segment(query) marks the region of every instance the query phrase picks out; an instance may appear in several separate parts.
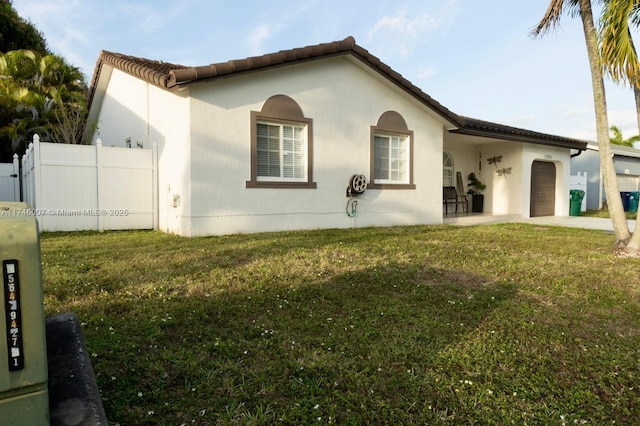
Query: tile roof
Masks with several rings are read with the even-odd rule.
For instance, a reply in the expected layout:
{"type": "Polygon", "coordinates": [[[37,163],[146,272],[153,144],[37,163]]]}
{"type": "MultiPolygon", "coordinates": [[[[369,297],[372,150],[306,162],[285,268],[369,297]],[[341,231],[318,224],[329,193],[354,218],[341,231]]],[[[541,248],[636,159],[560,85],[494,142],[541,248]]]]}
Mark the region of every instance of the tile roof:
{"type": "Polygon", "coordinates": [[[582,150],[586,149],[586,142],[568,138],[531,131],[470,118],[457,115],[439,103],[365,49],[356,44],[355,39],[350,36],[343,40],[281,51],[264,55],[195,67],[191,67],[119,54],[102,50],[96,65],[89,94],[89,107],[92,102],[103,65],[107,64],[157,86],[168,90],[201,81],[219,78],[231,75],[258,71],[270,68],[336,56],[349,54],[360,60],[429,107],[457,128],[451,132],[465,135],[482,136],[558,146],[582,150]]]}
{"type": "Polygon", "coordinates": [[[587,141],[543,133],[472,118],[462,116],[458,116],[458,122],[459,128],[449,132],[454,133],[475,136],[480,136],[525,142],[536,143],[545,145],[558,146],[573,149],[585,150],[587,145],[587,141]]]}

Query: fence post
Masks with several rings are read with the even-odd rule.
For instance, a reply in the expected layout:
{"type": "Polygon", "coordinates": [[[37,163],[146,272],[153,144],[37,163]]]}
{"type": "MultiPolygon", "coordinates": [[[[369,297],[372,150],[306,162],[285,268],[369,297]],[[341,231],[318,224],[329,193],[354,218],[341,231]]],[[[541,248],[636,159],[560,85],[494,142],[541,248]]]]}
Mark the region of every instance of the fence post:
{"type": "Polygon", "coordinates": [[[41,181],[40,148],[40,138],[38,134],[34,134],[33,139],[33,176],[34,184],[32,188],[34,192],[33,197],[33,204],[32,208],[37,209],[39,205],[42,200],[41,189],[41,181]]]}
{"type": "Polygon", "coordinates": [[[101,212],[101,208],[103,204],[101,199],[103,192],[102,190],[103,186],[103,168],[102,151],[103,145],[102,140],[98,138],[95,145],[96,151],[96,177],[97,195],[96,199],[97,203],[96,209],[98,214],[98,231],[103,233],[104,229],[104,218],[101,212]]]}
{"type": "Polygon", "coordinates": [[[22,160],[21,180],[24,182],[21,192],[21,199],[26,202],[28,203],[29,201],[27,194],[28,182],[26,176],[26,163],[27,159],[28,149],[27,149],[24,154],[22,160]]]}
{"type": "Polygon", "coordinates": [[[31,208],[33,207],[31,198],[32,190],[31,170],[30,168],[31,152],[33,144],[31,142],[25,151],[22,160],[22,180],[23,184],[22,191],[22,198],[31,208]]]}
{"type": "Polygon", "coordinates": [[[20,178],[21,180],[20,171],[20,167],[19,158],[17,154],[13,154],[13,171],[12,175],[14,180],[14,189],[13,193],[14,193],[13,197],[14,201],[21,201],[20,184],[20,178]]]}
{"type": "Polygon", "coordinates": [[[157,144],[155,141],[152,145],[152,191],[153,227],[154,231],[159,229],[159,215],[158,192],[158,149],[157,144]]]}

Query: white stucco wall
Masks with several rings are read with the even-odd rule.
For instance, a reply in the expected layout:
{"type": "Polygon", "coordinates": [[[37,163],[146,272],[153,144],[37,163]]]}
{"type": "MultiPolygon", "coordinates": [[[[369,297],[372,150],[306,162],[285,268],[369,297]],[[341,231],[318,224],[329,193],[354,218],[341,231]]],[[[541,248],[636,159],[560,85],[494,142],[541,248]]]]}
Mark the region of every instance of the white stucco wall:
{"type": "Polygon", "coordinates": [[[468,172],[474,172],[480,181],[488,186],[484,191],[484,213],[490,213],[495,215],[514,214],[529,218],[530,212],[531,182],[531,168],[534,161],[546,161],[553,162],[556,167],[556,192],[555,215],[562,216],[567,216],[569,207],[569,188],[568,184],[569,174],[570,151],[566,149],[543,145],[532,144],[515,141],[497,141],[491,142],[486,139],[479,139],[472,142],[463,142],[461,138],[451,138],[444,148],[454,156],[456,171],[461,171],[466,189],[468,172]],[[501,156],[501,161],[490,165],[488,159],[501,156]],[[502,169],[510,169],[510,173],[505,173],[502,169]],[[500,175],[497,170],[503,171],[500,175]]]}
{"type": "Polygon", "coordinates": [[[560,148],[509,141],[482,140],[464,143],[448,134],[444,136],[444,120],[418,101],[350,56],[343,56],[191,85],[186,89],[167,91],[146,83],[121,71],[113,70],[99,113],[99,135],[105,146],[124,146],[127,137],[135,147],[138,140],[145,148],[157,143],[159,156],[158,186],[159,226],[161,230],[186,236],[213,235],[303,229],[428,224],[442,223],[442,163],[443,137],[448,141],[444,148],[454,156],[456,172],[461,170],[466,187],[468,173],[472,171],[486,184],[484,212],[488,213],[529,215],[531,166],[537,160],[554,162],[556,166],[556,215],[568,215],[569,150],[560,148]],[[305,117],[313,120],[313,180],[318,186],[314,189],[246,188],[246,182],[251,179],[251,111],[260,111],[267,99],[277,94],[289,96],[299,105],[305,117]],[[385,111],[397,111],[413,133],[413,189],[370,189],[358,197],[357,215],[353,219],[346,214],[347,199],[345,192],[352,174],[363,174],[370,180],[370,129],[385,111]],[[502,161],[495,165],[488,164],[486,158],[502,155],[502,161]],[[495,170],[510,167],[512,173],[500,176],[495,170]]]}
{"type": "MultiPolygon", "coordinates": [[[[547,146],[543,145],[525,144],[523,147],[523,182],[531,182],[531,170],[534,161],[545,161],[554,163],[556,169],[555,216],[569,216],[569,207],[570,199],[569,186],[570,164],[570,153],[568,149],[547,146]]],[[[523,211],[522,216],[526,218],[530,216],[530,196],[531,198],[530,186],[523,186],[522,191],[523,196],[522,201],[523,211]]]]}
{"type": "Polygon", "coordinates": [[[425,106],[352,60],[340,57],[195,86],[191,88],[192,185],[191,192],[191,227],[189,235],[202,235],[299,229],[425,224],[442,223],[441,180],[443,127],[441,119],[433,117],[425,106]],[[313,120],[313,179],[317,184],[317,189],[276,189],[246,188],[245,184],[250,178],[250,111],[260,111],[266,99],[278,94],[287,95],[297,102],[306,117],[313,120]],[[370,180],[370,126],[375,125],[382,114],[390,109],[400,113],[414,134],[414,190],[368,190],[358,198],[358,212],[355,218],[348,217],[345,211],[347,200],[345,193],[350,178],[354,173],[363,174],[370,180]]]}
{"type": "Polygon", "coordinates": [[[185,222],[185,217],[189,217],[190,167],[190,136],[188,91],[176,92],[169,92],[135,78],[115,68],[110,75],[108,89],[101,103],[98,118],[98,132],[93,139],[93,144],[99,136],[105,146],[116,146],[125,147],[126,139],[130,138],[134,150],[140,143],[144,148],[150,148],[155,143],[158,147],[158,182],[159,228],[164,231],[183,235],[189,228],[190,224],[185,222]]]}

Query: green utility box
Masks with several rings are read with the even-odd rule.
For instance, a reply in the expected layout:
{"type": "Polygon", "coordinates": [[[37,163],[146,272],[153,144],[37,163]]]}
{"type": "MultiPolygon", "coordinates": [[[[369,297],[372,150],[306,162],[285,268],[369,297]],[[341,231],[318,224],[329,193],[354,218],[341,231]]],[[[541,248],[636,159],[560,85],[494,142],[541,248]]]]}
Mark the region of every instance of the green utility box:
{"type": "Polygon", "coordinates": [[[0,261],[2,265],[2,288],[0,292],[0,304],[2,311],[0,315],[0,332],[3,336],[0,341],[0,423],[10,425],[50,425],[48,388],[47,359],[39,234],[36,219],[24,203],[0,202],[0,261]]]}

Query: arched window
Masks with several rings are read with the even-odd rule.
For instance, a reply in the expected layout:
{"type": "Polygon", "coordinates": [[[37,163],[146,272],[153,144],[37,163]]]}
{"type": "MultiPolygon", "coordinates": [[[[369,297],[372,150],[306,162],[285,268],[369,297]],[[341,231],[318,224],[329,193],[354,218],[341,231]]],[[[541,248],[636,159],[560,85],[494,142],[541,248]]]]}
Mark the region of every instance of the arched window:
{"type": "Polygon", "coordinates": [[[260,112],[251,111],[251,180],[246,182],[246,188],[266,187],[271,188],[315,188],[316,184],[312,179],[312,159],[313,155],[312,126],[312,120],[305,117],[299,105],[290,97],[283,95],[275,95],[266,100],[260,112]]]}
{"type": "Polygon", "coordinates": [[[443,154],[443,186],[455,186],[454,175],[454,164],[453,157],[448,152],[444,151],[443,154]]]}
{"type": "Polygon", "coordinates": [[[378,189],[416,189],[413,180],[413,131],[409,130],[403,117],[397,111],[387,111],[379,117],[376,126],[371,126],[371,175],[369,188],[378,189]]]}

